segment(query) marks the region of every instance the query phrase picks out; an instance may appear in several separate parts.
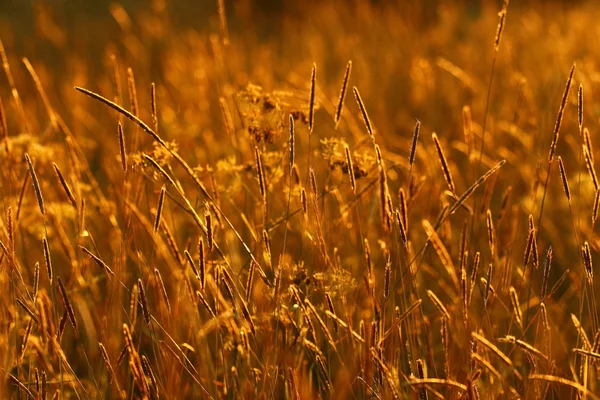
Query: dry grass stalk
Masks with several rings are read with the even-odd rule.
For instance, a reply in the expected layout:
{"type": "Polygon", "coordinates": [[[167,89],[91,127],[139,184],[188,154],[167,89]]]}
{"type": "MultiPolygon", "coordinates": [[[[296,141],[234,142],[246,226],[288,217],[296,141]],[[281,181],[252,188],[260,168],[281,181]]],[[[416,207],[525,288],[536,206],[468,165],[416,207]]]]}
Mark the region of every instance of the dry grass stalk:
{"type": "Polygon", "coordinates": [[[472,151],[473,143],[473,134],[471,109],[469,105],[465,105],[462,109],[463,123],[463,133],[465,141],[467,148],[467,155],[469,159],[472,151]]]}
{"type": "Polygon", "coordinates": [[[111,58],[111,64],[113,85],[115,89],[115,104],[123,104],[122,87],[121,83],[120,68],[116,57],[113,53],[110,58],[111,58]]]}
{"type": "Polygon", "coordinates": [[[462,206],[465,201],[470,197],[473,192],[502,167],[506,162],[506,160],[501,160],[483,175],[474,183],[461,195],[453,206],[448,211],[447,215],[452,215],[458,208],[462,206]]]}
{"type": "Polygon", "coordinates": [[[6,114],[3,105],[1,97],[0,100],[0,136],[4,142],[5,150],[8,154],[10,151],[9,141],[8,134],[8,128],[6,118],[6,114]]]}
{"type": "Polygon", "coordinates": [[[228,297],[231,302],[232,306],[236,307],[235,306],[235,299],[232,288],[231,281],[227,279],[225,279],[225,275],[224,274],[222,281],[225,288],[225,291],[228,297]]]}
{"type": "Polygon", "coordinates": [[[592,258],[591,254],[590,247],[587,241],[586,240],[584,244],[582,247],[582,256],[584,264],[587,280],[590,286],[593,284],[593,271],[592,258]]]}
{"type": "MultiPolygon", "coordinates": [[[[417,377],[422,380],[426,378],[423,365],[423,361],[421,359],[417,359],[416,361],[417,369],[417,377]]],[[[428,398],[427,389],[423,386],[420,391],[420,399],[423,400],[427,400],[428,398]]]]}
{"type": "Polygon", "coordinates": [[[356,181],[353,164],[352,162],[352,158],[349,147],[345,145],[346,164],[347,162],[348,173],[350,180],[351,188],[354,194],[356,194],[356,181]]]}
{"type": "Polygon", "coordinates": [[[600,360],[600,354],[595,352],[586,350],[584,349],[575,348],[574,347],[573,352],[586,356],[600,360]]]}
{"type": "Polygon", "coordinates": [[[443,316],[448,321],[450,321],[450,315],[446,308],[439,298],[430,290],[427,290],[427,293],[431,300],[438,310],[443,316]]]}
{"type": "Polygon", "coordinates": [[[460,285],[456,271],[451,258],[447,250],[434,228],[428,220],[422,220],[422,225],[428,237],[428,239],[432,244],[442,263],[446,271],[450,277],[457,291],[459,291],[460,285]]]}
{"type": "Polygon", "coordinates": [[[154,270],[155,279],[157,283],[160,292],[166,307],[167,307],[168,312],[170,313],[172,312],[171,305],[169,300],[167,291],[162,276],[160,272],[156,267],[154,270]]]}
{"type": "Polygon", "coordinates": [[[58,277],[57,280],[59,288],[59,292],[61,295],[62,300],[70,322],[72,324],[73,328],[77,329],[77,324],[74,311],[70,301],[67,294],[66,289],[60,277],[58,277]]]}
{"type": "Polygon", "coordinates": [[[123,128],[122,124],[119,121],[118,126],[118,138],[120,154],[121,165],[123,172],[127,173],[127,158],[123,128]]]}
{"type": "Polygon", "coordinates": [[[16,299],[17,304],[19,304],[23,309],[31,318],[31,319],[37,323],[38,323],[38,319],[34,312],[22,301],[20,299],[16,299]]]}
{"type": "Polygon", "coordinates": [[[388,257],[388,261],[386,264],[384,274],[384,291],[383,295],[386,300],[389,297],[390,291],[391,267],[391,261],[388,257]]]}
{"type": "Polygon", "coordinates": [[[525,251],[524,260],[524,266],[528,265],[530,260],[533,258],[533,264],[537,270],[538,264],[538,254],[537,247],[536,232],[533,223],[533,217],[530,213],[529,218],[529,229],[528,238],[525,251]]]}
{"type": "Polygon", "coordinates": [[[455,185],[449,168],[449,165],[445,156],[442,148],[436,133],[432,133],[432,137],[440,163],[444,177],[449,188],[452,193],[455,193],[456,191],[455,185]]]}
{"type": "MultiPolygon", "coordinates": [[[[336,315],[334,304],[330,294],[327,291],[325,294],[326,304],[328,309],[332,315],[336,315]]],[[[339,334],[339,324],[338,324],[336,319],[333,319],[334,328],[337,334],[339,334]]]]}
{"type": "Polygon", "coordinates": [[[541,290],[541,301],[544,302],[547,289],[548,278],[552,264],[553,253],[552,248],[553,247],[549,247],[547,251],[543,276],[541,290]]]}
{"type": "Polygon", "coordinates": [[[578,123],[580,132],[582,131],[583,123],[583,86],[580,82],[580,85],[578,91],[578,123]]]}
{"type": "Polygon", "coordinates": [[[557,118],[554,129],[552,141],[550,149],[548,161],[552,161],[553,157],[558,140],[559,133],[562,122],[565,107],[567,103],[569,93],[575,68],[575,63],[571,68],[570,72],[563,95],[557,118]]]}
{"type": "Polygon", "coordinates": [[[468,322],[469,290],[467,277],[466,266],[466,262],[467,254],[466,252],[461,265],[460,271],[461,275],[461,289],[462,305],[463,323],[467,328],[468,322]]]}
{"type": "Polygon", "coordinates": [[[546,352],[549,358],[552,354],[551,349],[551,328],[547,311],[546,304],[542,303],[540,307],[544,331],[545,344],[546,348],[546,352]]]}
{"type": "Polygon", "coordinates": [[[139,107],[135,79],[134,73],[132,68],[127,68],[127,75],[128,93],[129,97],[130,105],[133,115],[139,116],[139,107]]]}
{"type": "Polygon", "coordinates": [[[182,264],[184,261],[180,255],[180,252],[174,237],[171,231],[163,219],[162,227],[169,249],[172,255],[173,259],[182,264]]]}
{"type": "Polygon", "coordinates": [[[309,133],[312,134],[314,127],[315,100],[316,86],[316,77],[317,69],[316,64],[313,64],[311,74],[310,96],[309,99],[309,122],[308,120],[309,128],[309,133]]]}
{"type": "Polygon", "coordinates": [[[51,259],[50,255],[50,251],[48,241],[46,237],[45,236],[42,240],[43,244],[44,260],[45,258],[46,268],[50,284],[51,286],[53,282],[53,271],[51,259]]]}
{"type": "Polygon", "coordinates": [[[133,338],[130,330],[127,324],[123,324],[123,332],[125,340],[125,346],[126,350],[130,357],[135,357],[137,354],[133,341],[133,338]]]}
{"type": "Polygon", "coordinates": [[[592,163],[595,161],[593,147],[589,130],[586,126],[583,130],[583,144],[588,150],[592,163]]]}
{"type": "Polygon", "coordinates": [[[494,50],[497,52],[499,48],[500,43],[503,31],[504,31],[507,12],[507,1],[499,14],[499,22],[498,22],[496,34],[494,44],[494,50]]]}
{"type": "Polygon", "coordinates": [[[399,196],[399,205],[398,209],[399,209],[403,224],[406,231],[408,228],[408,212],[407,197],[405,193],[404,188],[400,188],[398,198],[399,196]]]}
{"type": "Polygon", "coordinates": [[[511,286],[510,289],[511,302],[513,307],[514,316],[517,323],[521,328],[522,330],[523,326],[523,319],[517,292],[515,288],[511,286]]]}
{"type": "Polygon", "coordinates": [[[322,356],[316,354],[315,358],[317,365],[318,365],[320,374],[323,379],[324,383],[329,391],[332,389],[331,382],[331,381],[328,374],[328,370],[322,356]]]}
{"type": "Polygon", "coordinates": [[[41,400],[47,400],[47,375],[45,370],[42,370],[41,373],[41,385],[40,394],[41,400]]]}
{"type": "Polygon", "coordinates": [[[262,159],[259,148],[255,146],[255,160],[258,176],[260,193],[264,204],[266,207],[266,200],[267,202],[266,195],[267,193],[266,182],[262,163],[262,159]]]}
{"type": "Polygon", "coordinates": [[[34,279],[33,292],[33,296],[34,302],[36,299],[38,294],[39,288],[40,269],[39,262],[36,262],[35,266],[34,267],[34,279]]]}
{"type": "Polygon", "coordinates": [[[595,335],[593,344],[592,349],[593,351],[598,352],[600,349],[600,331],[597,331],[596,335],[595,335]]]}
{"type": "Polygon", "coordinates": [[[311,312],[316,319],[319,325],[323,331],[327,339],[327,340],[332,347],[332,348],[336,349],[335,342],[329,330],[323,320],[318,313],[317,310],[313,304],[307,299],[305,299],[304,302],[305,304],[311,312]]]}
{"type": "Polygon", "coordinates": [[[598,211],[600,207],[600,190],[596,190],[594,203],[593,207],[592,220],[592,225],[595,225],[595,223],[597,220],[598,215],[598,211]]]}
{"type": "Polygon", "coordinates": [[[159,132],[158,125],[158,118],[157,103],[156,90],[156,86],[154,82],[152,82],[151,85],[150,95],[151,99],[151,115],[153,123],[154,130],[157,134],[159,132]]]}
{"type": "Polygon", "coordinates": [[[204,242],[200,236],[198,244],[199,256],[199,266],[198,270],[201,289],[205,291],[206,283],[207,270],[206,259],[206,255],[204,247],[204,242]]]}
{"type": "Polygon", "coordinates": [[[391,327],[381,336],[380,343],[382,343],[388,336],[394,332],[394,331],[402,321],[421,305],[422,301],[423,300],[419,299],[412,303],[401,315],[399,307],[395,308],[396,319],[391,327]]]}
{"type": "Polygon", "coordinates": [[[292,170],[295,163],[295,130],[294,119],[292,115],[289,115],[289,161],[290,175],[292,170]]]}
{"type": "Polygon", "coordinates": [[[373,271],[372,264],[371,251],[369,243],[367,238],[366,237],[363,241],[363,247],[365,260],[365,264],[367,268],[367,273],[369,277],[371,277],[373,271]]]}
{"type": "Polygon", "coordinates": [[[248,302],[250,301],[252,294],[254,283],[255,265],[253,261],[251,261],[250,264],[248,275],[246,283],[245,297],[245,301],[248,302]]]}
{"type": "Polygon", "coordinates": [[[0,58],[2,61],[4,71],[8,81],[8,83],[12,90],[11,90],[16,109],[22,122],[22,129],[27,133],[31,132],[28,121],[25,114],[24,108],[11,71],[10,68],[8,58],[3,45],[2,41],[0,39],[0,58]]]}
{"type": "Polygon", "coordinates": [[[481,202],[481,207],[480,211],[482,214],[486,212],[487,208],[489,208],[492,197],[495,187],[498,176],[498,174],[493,174],[490,178],[486,183],[484,190],[483,198],[481,202]]]}
{"type": "Polygon", "coordinates": [[[507,335],[506,337],[498,339],[499,342],[502,342],[514,344],[521,348],[530,354],[541,358],[547,360],[547,357],[540,351],[528,343],[522,340],[518,339],[511,335],[507,335]]]}
{"type": "Polygon", "coordinates": [[[335,118],[334,116],[335,127],[337,130],[337,127],[341,118],[342,111],[345,98],[350,77],[352,66],[352,61],[348,61],[345,71],[341,89],[336,109],[335,118]]]}
{"type": "Polygon", "coordinates": [[[29,171],[33,184],[38,206],[42,215],[45,216],[45,208],[40,185],[31,160],[29,155],[25,152],[25,159],[27,163],[29,171]]]}
{"type": "Polygon", "coordinates": [[[471,357],[475,361],[486,368],[491,374],[495,376],[496,379],[502,379],[502,375],[490,362],[485,359],[480,355],[476,353],[473,353],[471,357]]]}
{"type": "Polygon", "coordinates": [[[377,367],[382,373],[386,380],[391,391],[392,399],[400,399],[400,397],[397,386],[395,382],[394,376],[388,367],[387,367],[375,348],[370,348],[370,352],[373,359],[377,367]]]}
{"type": "Polygon", "coordinates": [[[214,243],[214,233],[212,221],[212,216],[209,209],[207,207],[205,210],[205,221],[207,233],[207,247],[209,252],[213,251],[215,246],[214,243]]]}
{"type": "Polygon", "coordinates": [[[143,154],[143,158],[149,162],[150,162],[151,166],[157,170],[167,181],[179,191],[180,189],[179,185],[175,182],[165,170],[159,165],[157,161],[147,154],[143,154]]]}
{"type": "Polygon", "coordinates": [[[65,308],[65,310],[59,322],[58,337],[59,339],[62,338],[67,322],[69,318],[68,316],[68,312],[65,308]]]}
{"type": "Polygon", "coordinates": [[[592,345],[581,323],[577,317],[573,314],[571,314],[571,318],[572,322],[578,333],[579,334],[582,341],[583,347],[587,349],[592,349],[592,345]]]}
{"type": "Polygon", "coordinates": [[[419,120],[417,120],[413,132],[410,151],[409,156],[409,163],[412,168],[413,163],[414,164],[416,152],[421,123],[419,120]]]}
{"type": "Polygon", "coordinates": [[[161,222],[161,218],[164,204],[165,194],[166,191],[165,186],[162,186],[160,192],[155,219],[153,227],[153,233],[155,236],[158,232],[159,227],[161,222]]]}
{"type": "Polygon", "coordinates": [[[55,328],[53,323],[53,319],[49,318],[49,315],[52,315],[47,301],[46,300],[45,292],[41,292],[39,297],[36,300],[36,306],[39,312],[39,319],[42,342],[46,345],[48,337],[54,334],[55,328]]]}
{"type": "Polygon", "coordinates": [[[53,167],[61,185],[70,202],[73,206],[73,207],[77,208],[77,202],[65,178],[61,172],[57,164],[53,162],[53,167]]]}
{"type": "Polygon", "coordinates": [[[30,74],[34,82],[34,83],[50,119],[50,123],[53,129],[58,129],[57,118],[54,111],[49,102],[47,95],[35,70],[27,58],[23,58],[22,60],[26,68],[30,74]]]}
{"type": "Polygon", "coordinates": [[[486,212],[486,221],[488,236],[488,241],[492,257],[493,259],[495,255],[496,245],[496,235],[491,210],[488,208],[486,212]]]}
{"type": "Polygon", "coordinates": [[[309,179],[311,191],[315,199],[318,195],[318,189],[316,176],[314,171],[311,166],[311,168],[309,168],[309,179]]]}
{"type": "Polygon", "coordinates": [[[456,381],[448,379],[430,378],[425,378],[421,379],[418,379],[412,379],[407,383],[412,386],[422,386],[437,385],[449,387],[457,389],[460,391],[465,392],[468,387],[456,381]]]}
{"type": "Polygon", "coordinates": [[[443,318],[441,324],[440,334],[441,336],[442,344],[444,351],[444,369],[446,377],[450,377],[451,372],[450,371],[450,361],[451,357],[450,352],[450,340],[449,329],[448,324],[449,326],[449,321],[443,318]]]}
{"type": "Polygon", "coordinates": [[[28,345],[32,330],[34,322],[33,318],[28,322],[27,326],[21,347],[21,351],[20,358],[22,360],[26,354],[27,346],[28,345]]]}
{"type": "Polygon", "coordinates": [[[297,385],[294,371],[290,366],[287,371],[288,382],[290,387],[290,391],[292,395],[293,400],[300,400],[300,396],[297,385]]]}
{"type": "Polygon", "coordinates": [[[9,248],[7,254],[9,254],[11,258],[14,258],[15,248],[15,228],[13,216],[12,207],[9,206],[7,209],[6,222],[6,226],[9,242],[9,248]]]}
{"type": "Polygon", "coordinates": [[[151,383],[154,390],[155,395],[158,399],[158,386],[156,377],[146,356],[142,354],[142,366],[144,374],[147,378],[149,378],[151,383]]]}
{"type": "Polygon", "coordinates": [[[477,277],[478,270],[480,263],[480,253],[478,252],[474,255],[471,272],[470,283],[469,299],[468,304],[470,305],[472,300],[472,296],[475,285],[475,284],[477,277]]]}
{"type": "Polygon", "coordinates": [[[476,332],[472,332],[472,336],[474,340],[483,345],[487,348],[493,353],[508,366],[512,368],[513,364],[512,361],[501,351],[492,343],[483,336],[476,332]]]}
{"type": "Polygon", "coordinates": [[[543,326],[545,330],[550,331],[550,325],[548,316],[547,312],[547,308],[545,303],[541,303],[543,304],[540,304],[540,310],[542,318],[543,326]]]}
{"type": "Polygon", "coordinates": [[[362,117],[366,127],[368,133],[371,139],[374,140],[374,133],[371,122],[370,120],[366,109],[357,87],[353,87],[353,92],[357,103],[361,112],[362,117]]]}
{"type": "Polygon", "coordinates": [[[508,186],[503,194],[501,203],[500,210],[498,214],[498,222],[499,224],[502,220],[508,207],[509,201],[511,197],[512,193],[512,186],[508,186]]]}
{"type": "Polygon", "coordinates": [[[28,396],[33,399],[36,399],[37,397],[33,395],[33,393],[28,389],[26,385],[21,382],[18,378],[11,374],[8,375],[9,380],[13,382],[16,386],[28,396]]]}
{"type": "Polygon", "coordinates": [[[242,313],[244,317],[248,323],[250,327],[252,334],[256,336],[256,328],[251,315],[249,311],[247,303],[242,299],[241,298],[242,312],[242,313]]]}
{"type": "Polygon", "coordinates": [[[561,157],[559,155],[558,159],[560,175],[561,175],[561,179],[563,186],[563,188],[567,197],[569,204],[571,201],[571,195],[569,187],[566,173],[564,165],[561,157]]]}
{"type": "Polygon", "coordinates": [[[494,268],[493,263],[489,263],[486,281],[486,285],[484,295],[484,308],[486,308],[488,303],[489,298],[491,291],[491,284],[493,276],[493,272],[494,268]]]}
{"type": "Polygon", "coordinates": [[[359,342],[361,343],[365,343],[364,337],[365,336],[352,330],[351,327],[338,316],[334,314],[329,310],[325,310],[325,314],[330,318],[333,320],[343,328],[347,330],[348,330],[349,334],[353,337],[359,342]]]}
{"type": "Polygon", "coordinates": [[[132,288],[130,300],[129,305],[129,322],[134,330],[137,320],[138,311],[139,295],[139,289],[136,282],[132,288]]]}
{"type": "Polygon", "coordinates": [[[304,188],[302,188],[300,194],[300,198],[303,214],[305,216],[307,216],[308,210],[308,206],[306,192],[304,188]]]}
{"type": "Polygon", "coordinates": [[[583,149],[584,157],[585,159],[587,168],[595,188],[595,190],[599,190],[600,188],[597,177],[591,154],[588,148],[584,144],[583,149]]]}
{"type": "Polygon", "coordinates": [[[144,287],[143,288],[143,283],[140,278],[139,280],[138,278],[137,284],[139,292],[141,306],[144,319],[144,320],[148,326],[150,323],[150,314],[148,308],[148,303],[144,287]]]}
{"type": "Polygon", "coordinates": [[[82,251],[88,256],[99,266],[106,271],[109,275],[113,275],[114,277],[114,273],[110,267],[103,261],[98,257],[92,253],[86,248],[82,246],[79,246],[82,251]]]}
{"type": "Polygon", "coordinates": [[[111,363],[110,358],[106,349],[104,345],[100,342],[99,341],[99,346],[101,355],[104,361],[106,367],[111,377],[111,382],[113,382],[116,384],[117,392],[121,394],[122,398],[124,393],[122,393],[118,382],[117,377],[111,363]]]}
{"type": "Polygon", "coordinates": [[[208,302],[204,296],[200,291],[196,291],[196,295],[200,301],[207,310],[213,319],[215,319],[217,318],[215,313],[210,306],[208,302]]]}
{"type": "Polygon", "coordinates": [[[275,273],[275,277],[273,287],[273,299],[276,303],[278,301],[281,289],[281,279],[282,269],[279,265],[275,273]]]}
{"type": "Polygon", "coordinates": [[[389,189],[385,167],[384,163],[381,157],[381,153],[378,146],[376,144],[376,151],[378,156],[379,184],[379,191],[380,213],[382,226],[386,232],[391,228],[391,222],[390,215],[391,211],[389,208],[388,200],[389,194],[389,189]]]}

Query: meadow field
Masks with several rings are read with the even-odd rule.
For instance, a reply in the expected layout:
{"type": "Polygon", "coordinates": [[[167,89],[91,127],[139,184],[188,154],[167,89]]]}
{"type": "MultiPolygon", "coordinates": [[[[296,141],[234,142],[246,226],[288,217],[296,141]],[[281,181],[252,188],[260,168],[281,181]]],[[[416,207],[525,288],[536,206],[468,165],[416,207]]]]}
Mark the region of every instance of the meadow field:
{"type": "Polygon", "coordinates": [[[600,189],[594,156],[600,157],[600,97],[594,94],[600,83],[600,3],[593,1],[308,0],[304,1],[201,0],[2,1],[0,5],[0,399],[600,399],[600,320],[596,302],[600,189]]]}

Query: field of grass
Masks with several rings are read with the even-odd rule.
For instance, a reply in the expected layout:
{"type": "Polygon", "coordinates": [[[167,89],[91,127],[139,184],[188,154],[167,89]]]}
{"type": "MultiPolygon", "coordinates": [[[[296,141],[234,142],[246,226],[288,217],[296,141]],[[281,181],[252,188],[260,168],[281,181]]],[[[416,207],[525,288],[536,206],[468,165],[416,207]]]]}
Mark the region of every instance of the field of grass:
{"type": "Polygon", "coordinates": [[[349,1],[128,1],[76,2],[59,0],[0,4],[0,388],[1,399],[405,399],[600,399],[600,320],[595,296],[600,238],[595,227],[600,207],[600,185],[594,157],[599,155],[600,101],[594,91],[600,84],[600,5],[595,1],[349,1]]]}

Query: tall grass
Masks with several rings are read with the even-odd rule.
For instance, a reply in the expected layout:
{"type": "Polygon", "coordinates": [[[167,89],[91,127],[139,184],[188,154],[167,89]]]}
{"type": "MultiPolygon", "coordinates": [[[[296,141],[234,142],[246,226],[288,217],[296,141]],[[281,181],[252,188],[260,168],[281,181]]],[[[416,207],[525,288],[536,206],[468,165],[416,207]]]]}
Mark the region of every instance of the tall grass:
{"type": "Polygon", "coordinates": [[[35,34],[28,36],[11,21],[0,23],[0,177],[1,397],[26,399],[365,398],[598,398],[600,394],[600,324],[595,296],[594,263],[600,244],[596,229],[600,197],[595,166],[596,132],[598,127],[596,22],[600,16],[598,4],[458,2],[289,2],[273,15],[247,2],[215,1],[197,26],[186,25],[175,4],[154,0],[142,9],[113,2],[104,17],[62,26],[63,9],[40,5],[35,12],[35,34]],[[92,37],[93,27],[111,29],[92,37]]]}

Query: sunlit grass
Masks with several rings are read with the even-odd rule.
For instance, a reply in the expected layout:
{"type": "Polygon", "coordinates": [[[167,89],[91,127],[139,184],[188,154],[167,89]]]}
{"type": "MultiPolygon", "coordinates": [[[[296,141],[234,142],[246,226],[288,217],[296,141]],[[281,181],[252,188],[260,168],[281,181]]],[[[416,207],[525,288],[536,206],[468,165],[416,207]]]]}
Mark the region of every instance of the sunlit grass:
{"type": "Polygon", "coordinates": [[[595,96],[600,8],[594,2],[505,4],[390,2],[297,2],[270,14],[246,2],[214,1],[201,25],[189,27],[174,4],[156,0],[145,8],[127,8],[116,1],[88,25],[61,26],[61,7],[37,7],[34,36],[22,36],[23,26],[1,23],[0,126],[0,249],[2,398],[419,398],[599,398],[600,325],[595,298],[594,259],[600,247],[595,227],[600,201],[595,162],[599,107],[595,96]],[[108,30],[93,37],[97,25],[108,30]]]}

